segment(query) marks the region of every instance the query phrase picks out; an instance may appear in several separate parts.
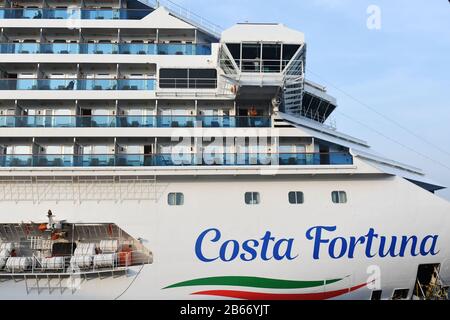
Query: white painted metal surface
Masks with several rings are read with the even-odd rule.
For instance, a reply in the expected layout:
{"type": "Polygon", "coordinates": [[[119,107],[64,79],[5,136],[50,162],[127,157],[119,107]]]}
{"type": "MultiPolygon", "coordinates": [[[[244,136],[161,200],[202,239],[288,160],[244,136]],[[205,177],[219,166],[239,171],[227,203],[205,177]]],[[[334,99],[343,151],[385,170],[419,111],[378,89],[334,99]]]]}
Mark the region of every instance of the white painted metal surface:
{"type": "MultiPolygon", "coordinates": [[[[175,7],[160,7],[141,20],[0,19],[0,28],[27,31],[53,28],[82,30],[93,33],[115,29],[120,34],[132,30],[140,33],[167,32],[174,45],[184,41],[188,32],[195,34],[195,42],[212,42],[210,55],[129,54],[0,54],[1,63],[20,67],[24,63],[47,65],[81,65],[94,69],[102,64],[112,65],[114,70],[131,65],[148,68],[159,84],[152,90],[0,90],[0,100],[16,111],[22,110],[18,102],[25,104],[38,101],[74,102],[72,109],[58,109],[56,113],[74,115],[86,103],[98,108],[91,115],[101,112],[117,116],[121,101],[132,106],[143,101],[150,102],[153,108],[142,113],[154,115],[191,115],[203,108],[214,117],[224,113],[221,104],[230,103],[229,116],[247,115],[248,109],[238,110],[244,105],[266,104],[271,124],[266,128],[174,128],[172,124],[166,127],[0,127],[0,155],[42,152],[38,141],[46,141],[47,150],[85,150],[101,149],[117,154],[121,142],[131,150],[170,150],[174,147],[167,142],[173,136],[231,138],[275,137],[290,142],[281,149],[329,155],[319,149],[325,146],[331,151],[342,148],[352,156],[352,164],[314,164],[267,166],[259,165],[199,166],[69,167],[16,167],[0,166],[0,224],[5,225],[4,235],[16,232],[28,242],[26,230],[6,229],[8,225],[23,223],[43,223],[44,214],[50,209],[61,220],[70,223],[115,224],[133,237],[140,248],[152,251],[149,258],[140,256],[143,250],[126,253],[116,240],[107,238],[90,243],[79,243],[71,260],[58,257],[24,257],[23,246],[0,239],[0,279],[0,299],[54,299],[54,287],[62,299],[195,299],[216,298],[201,291],[230,288],[217,285],[186,286],[177,284],[196,279],[220,277],[254,277],[296,281],[324,281],[324,285],[287,291],[294,294],[344,291],[332,299],[370,299],[373,290],[381,289],[383,299],[391,299],[395,288],[408,289],[411,297],[420,264],[441,264],[441,280],[450,283],[450,204],[405,179],[413,178],[423,182],[431,182],[420,170],[374,154],[366,142],[331,129],[318,122],[282,112],[274,96],[263,103],[259,99],[268,87],[275,86],[282,92],[287,79],[283,72],[264,73],[263,64],[257,66],[261,74],[240,72],[230,57],[230,52],[222,47],[224,43],[276,43],[305,45],[304,34],[279,24],[239,24],[223,32],[220,41],[214,38],[220,31],[207,21],[175,7]],[[159,75],[162,68],[217,69],[217,89],[161,88],[159,75]],[[37,267],[47,268],[47,290],[42,289],[35,272],[37,267]],[[347,203],[333,203],[332,192],[346,192],[347,203]],[[240,95],[247,85],[257,91],[253,99],[244,99],[240,95]],[[245,204],[245,193],[258,194],[259,203],[245,204]],[[181,203],[168,203],[169,194],[183,194],[181,203]],[[303,203],[290,203],[291,192],[303,195],[303,203]],[[322,242],[310,232],[322,227],[322,242]],[[112,101],[112,108],[100,106],[104,101],[112,101]],[[276,126],[277,120],[291,127],[276,126]],[[409,237],[415,237],[411,242],[401,245],[409,237]],[[10,257],[14,248],[19,257],[10,257]],[[332,279],[341,279],[334,283],[325,283],[332,279]],[[132,266],[133,259],[141,263],[132,266]]],[[[304,89],[332,103],[337,101],[317,85],[305,82],[303,64],[298,63],[294,91],[304,89]]],[[[269,287],[264,293],[276,294],[283,292],[269,287]]],[[[51,251],[51,245],[40,243],[42,251],[51,251]]],[[[234,289],[249,290],[244,284],[236,283],[234,289]]],[[[263,146],[267,150],[275,147],[275,143],[263,146]]],[[[295,101],[296,106],[302,103],[300,98],[295,101]]]]}

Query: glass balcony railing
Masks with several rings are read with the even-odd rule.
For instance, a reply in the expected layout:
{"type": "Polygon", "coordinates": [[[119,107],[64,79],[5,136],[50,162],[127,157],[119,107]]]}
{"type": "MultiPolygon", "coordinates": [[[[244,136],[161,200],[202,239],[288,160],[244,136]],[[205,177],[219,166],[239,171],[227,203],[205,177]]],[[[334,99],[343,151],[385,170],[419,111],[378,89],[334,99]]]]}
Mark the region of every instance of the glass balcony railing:
{"type": "Polygon", "coordinates": [[[72,19],[95,20],[116,20],[120,19],[125,20],[139,20],[151,13],[150,9],[93,9],[85,8],[87,9],[73,8],[75,9],[67,8],[0,8],[0,18],[3,19],[72,19]]]}
{"type": "MultiPolygon", "coordinates": [[[[43,116],[37,115],[39,116],[23,116],[9,117],[14,119],[15,117],[15,122],[14,127],[28,127],[32,128],[43,127],[76,127],[76,118],[71,116],[43,116]]],[[[10,121],[4,121],[0,115],[0,126],[6,122],[11,124],[11,119],[7,119],[10,121]]]]}
{"type": "Polygon", "coordinates": [[[155,90],[156,86],[156,79],[0,79],[0,90],[155,90]]]}
{"type": "Polygon", "coordinates": [[[198,121],[201,121],[202,127],[209,128],[222,127],[226,128],[231,127],[229,128],[236,127],[246,128],[263,127],[271,127],[271,118],[267,116],[243,117],[244,116],[235,117],[227,116],[225,117],[205,116],[203,117],[198,117],[198,121]]]}
{"type": "Polygon", "coordinates": [[[122,80],[118,80],[118,90],[155,90],[156,86],[156,80],[152,79],[147,80],[137,79],[120,79],[122,80]]]}
{"type": "Polygon", "coordinates": [[[112,154],[106,155],[0,155],[0,166],[3,167],[172,167],[195,166],[264,166],[279,165],[283,166],[332,165],[353,165],[353,157],[347,152],[334,152],[336,153],[266,154],[237,154],[235,153],[203,155],[191,154],[182,154],[178,155],[170,154],[120,154],[116,155],[112,154]]]}
{"type": "Polygon", "coordinates": [[[132,43],[123,43],[119,44],[115,43],[2,43],[0,46],[0,53],[5,54],[98,54],[116,54],[139,55],[211,55],[211,44],[154,44],[132,43]]]}
{"type": "Polygon", "coordinates": [[[118,44],[108,43],[87,43],[83,44],[80,44],[78,49],[78,53],[83,54],[118,54],[119,52],[119,46],[118,44]]]}
{"type": "Polygon", "coordinates": [[[116,166],[116,157],[113,153],[108,155],[80,155],[74,156],[74,166],[79,167],[112,167],[116,166]]]}
{"type": "Polygon", "coordinates": [[[117,125],[121,127],[147,127],[170,128],[174,128],[178,127],[185,128],[199,127],[210,128],[234,128],[239,127],[243,128],[266,127],[271,127],[271,117],[267,116],[253,117],[218,116],[119,116],[117,120],[117,125]]]}
{"type": "Polygon", "coordinates": [[[353,160],[352,156],[348,153],[334,152],[336,153],[324,153],[302,154],[284,154],[280,155],[280,165],[322,165],[326,164],[329,165],[333,165],[352,164],[353,160]]]}
{"type": "Polygon", "coordinates": [[[36,54],[41,52],[41,48],[40,44],[36,43],[5,43],[1,44],[1,53],[5,53],[24,54],[36,54]]]}
{"type": "Polygon", "coordinates": [[[158,51],[157,48],[158,45],[156,44],[133,43],[127,43],[125,44],[120,44],[118,45],[119,49],[119,54],[123,54],[142,55],[156,55],[158,51]]]}
{"type": "Polygon", "coordinates": [[[77,119],[76,120],[75,122],[77,127],[93,127],[91,128],[100,127],[116,127],[116,117],[114,116],[83,116],[81,117],[73,117],[77,119]]]}
{"type": "Polygon", "coordinates": [[[75,164],[73,155],[39,155],[37,156],[33,156],[33,166],[38,167],[73,167],[75,164]]]}
{"type": "Polygon", "coordinates": [[[76,43],[50,43],[48,44],[40,44],[40,51],[37,53],[52,54],[76,54],[80,53],[80,45],[76,43]]]}
{"type": "Polygon", "coordinates": [[[139,128],[157,128],[158,126],[158,117],[154,116],[118,116],[116,121],[117,127],[139,128]]]}
{"type": "Polygon", "coordinates": [[[136,155],[122,154],[116,156],[116,166],[121,167],[133,167],[152,166],[153,164],[153,156],[149,155],[136,155]]]}
{"type": "Polygon", "coordinates": [[[121,17],[121,10],[114,10],[116,9],[110,10],[101,10],[91,9],[81,10],[81,17],[82,19],[91,20],[96,20],[100,19],[103,20],[107,20],[120,19],[121,17]]]}
{"type": "Polygon", "coordinates": [[[77,80],[77,83],[76,90],[117,90],[118,88],[118,80],[112,79],[88,79],[84,80],[77,80]]]}
{"type": "Polygon", "coordinates": [[[31,155],[0,155],[0,165],[3,167],[33,167],[33,156],[31,155]]]}
{"type": "Polygon", "coordinates": [[[241,117],[225,116],[221,117],[213,116],[121,116],[102,115],[82,116],[57,115],[53,116],[37,115],[31,116],[0,116],[0,127],[28,127],[32,128],[45,127],[51,128],[64,127],[111,127],[134,128],[174,128],[178,127],[185,128],[201,127],[206,128],[264,128],[271,127],[271,118],[267,116],[255,117],[241,117]]]}

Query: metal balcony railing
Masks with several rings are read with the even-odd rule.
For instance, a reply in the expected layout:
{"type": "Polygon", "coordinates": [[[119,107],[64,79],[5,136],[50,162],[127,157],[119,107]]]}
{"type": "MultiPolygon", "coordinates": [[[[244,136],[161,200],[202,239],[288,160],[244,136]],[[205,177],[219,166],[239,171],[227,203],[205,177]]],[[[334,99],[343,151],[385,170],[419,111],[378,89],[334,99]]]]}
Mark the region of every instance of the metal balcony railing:
{"type": "Polygon", "coordinates": [[[133,43],[39,43],[26,42],[22,43],[0,43],[0,53],[5,54],[94,54],[98,55],[103,54],[145,55],[211,55],[211,44],[155,44],[133,43]]]}
{"type": "Polygon", "coordinates": [[[218,81],[217,78],[159,78],[159,87],[162,89],[217,89],[218,85],[218,81]]]}
{"type": "Polygon", "coordinates": [[[169,0],[140,0],[141,2],[146,4],[154,8],[162,6],[171,13],[181,19],[205,31],[210,33],[220,39],[221,34],[223,30],[220,26],[204,18],[199,15],[194,13],[187,9],[169,0]]]}
{"type": "Polygon", "coordinates": [[[246,117],[242,116],[163,116],[122,116],[104,115],[82,116],[60,115],[51,116],[39,115],[31,116],[0,116],[0,127],[16,128],[38,128],[42,127],[49,128],[62,128],[67,127],[90,128],[106,127],[129,128],[174,128],[178,127],[191,128],[197,127],[210,128],[262,128],[271,126],[271,117],[267,116],[246,117]]]}
{"type": "MultiPolygon", "coordinates": [[[[229,70],[233,68],[233,63],[244,73],[281,73],[285,70],[287,66],[292,60],[286,60],[260,59],[259,58],[253,59],[232,59],[225,56],[220,57],[220,63],[223,68],[229,70]]],[[[235,74],[235,71],[230,72],[235,74]]]]}
{"type": "Polygon", "coordinates": [[[24,78],[20,79],[0,79],[0,90],[156,90],[156,79],[77,79],[73,78],[59,79],[55,78],[49,79],[43,79],[24,78]]]}
{"type": "Polygon", "coordinates": [[[121,9],[111,8],[105,9],[83,8],[0,8],[0,19],[71,19],[94,20],[139,20],[151,13],[152,9],[121,9]]]}
{"type": "Polygon", "coordinates": [[[291,166],[297,166],[308,165],[312,166],[323,165],[353,165],[353,157],[347,152],[334,152],[332,153],[234,153],[195,154],[191,153],[179,154],[103,154],[79,155],[0,155],[0,167],[178,167],[201,166],[268,166],[272,165],[291,166]]]}

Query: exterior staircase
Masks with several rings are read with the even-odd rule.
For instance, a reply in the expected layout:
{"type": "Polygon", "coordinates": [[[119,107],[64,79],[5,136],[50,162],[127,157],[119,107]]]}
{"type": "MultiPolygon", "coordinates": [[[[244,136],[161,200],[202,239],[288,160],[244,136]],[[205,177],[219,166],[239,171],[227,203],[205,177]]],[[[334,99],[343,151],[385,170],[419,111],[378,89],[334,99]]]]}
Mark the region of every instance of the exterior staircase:
{"type": "Polygon", "coordinates": [[[305,50],[303,45],[294,57],[287,66],[284,72],[283,104],[284,108],[283,108],[286,113],[298,116],[302,114],[303,101],[304,85],[305,80],[304,73],[304,54],[305,50]]]}

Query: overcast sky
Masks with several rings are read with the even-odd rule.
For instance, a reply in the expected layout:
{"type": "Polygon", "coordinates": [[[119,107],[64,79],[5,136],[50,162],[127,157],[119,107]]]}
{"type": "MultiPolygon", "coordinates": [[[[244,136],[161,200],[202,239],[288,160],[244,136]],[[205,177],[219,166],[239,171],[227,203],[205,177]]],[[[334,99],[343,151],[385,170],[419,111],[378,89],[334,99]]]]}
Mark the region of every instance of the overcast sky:
{"type": "MultiPolygon", "coordinates": [[[[305,33],[308,48],[307,65],[307,78],[326,86],[331,94],[337,97],[339,106],[337,111],[332,117],[337,123],[338,130],[366,140],[378,152],[395,160],[424,169],[432,179],[450,187],[450,4],[448,0],[370,0],[279,0],[275,1],[259,0],[176,0],[176,2],[225,28],[229,27],[238,22],[279,22],[305,33]],[[379,7],[381,15],[381,29],[368,29],[367,20],[372,16],[366,12],[371,4],[379,7]],[[355,101],[355,99],[384,115],[387,119],[355,101]]],[[[450,190],[439,193],[450,200],[450,190]]]]}

